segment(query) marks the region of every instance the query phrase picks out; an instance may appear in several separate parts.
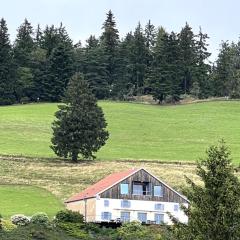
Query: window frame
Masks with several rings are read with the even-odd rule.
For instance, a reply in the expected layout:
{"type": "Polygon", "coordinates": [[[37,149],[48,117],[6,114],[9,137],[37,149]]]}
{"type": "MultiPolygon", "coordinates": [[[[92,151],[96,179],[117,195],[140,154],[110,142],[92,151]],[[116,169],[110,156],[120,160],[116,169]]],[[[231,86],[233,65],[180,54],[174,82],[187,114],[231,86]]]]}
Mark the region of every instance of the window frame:
{"type": "Polygon", "coordinates": [[[139,221],[143,223],[147,223],[147,214],[146,212],[138,212],[137,215],[138,222],[139,221]],[[140,216],[140,214],[144,215],[145,217],[146,215],[146,217],[145,221],[142,221],[139,216],[140,216]]]}
{"type": "Polygon", "coordinates": [[[174,204],[174,212],[179,212],[180,207],[179,204],[174,204]]]}
{"type": "Polygon", "coordinates": [[[129,195],[129,184],[127,183],[121,183],[120,186],[120,194],[123,195],[129,195]],[[127,186],[127,194],[126,191],[122,192],[123,189],[122,188],[123,184],[125,186],[127,186]]]}
{"type": "Polygon", "coordinates": [[[104,199],[104,207],[109,207],[110,202],[109,201],[108,199],[104,199]]]}
{"type": "Polygon", "coordinates": [[[120,218],[122,222],[130,222],[131,214],[129,211],[121,211],[120,214],[120,218]],[[130,216],[126,218],[121,215],[123,214],[127,214],[130,216]],[[126,219],[123,219],[124,218],[126,219]]]}
{"type": "Polygon", "coordinates": [[[130,208],[131,206],[131,202],[128,200],[121,200],[121,208],[130,208]],[[126,205],[124,204],[127,203],[126,205]]]}
{"type": "Polygon", "coordinates": [[[105,211],[101,212],[101,219],[104,220],[110,221],[112,218],[112,213],[110,212],[105,211]],[[105,218],[105,214],[109,215],[107,216],[109,217],[105,218]]]}
{"type": "Polygon", "coordinates": [[[165,204],[159,203],[155,203],[155,205],[154,209],[158,211],[164,211],[165,206],[163,205],[165,204]],[[161,206],[159,207],[156,206],[161,206]]]}
{"type": "Polygon", "coordinates": [[[163,224],[164,222],[164,214],[162,213],[155,213],[154,215],[154,219],[157,225],[158,224],[163,224]],[[159,221],[158,223],[157,218],[157,216],[162,216],[162,221],[159,221]]]}
{"type": "Polygon", "coordinates": [[[154,198],[155,197],[163,197],[163,187],[160,185],[155,185],[153,191],[154,198]],[[160,187],[160,194],[156,194],[156,192],[155,188],[158,188],[156,187],[160,187]]]}

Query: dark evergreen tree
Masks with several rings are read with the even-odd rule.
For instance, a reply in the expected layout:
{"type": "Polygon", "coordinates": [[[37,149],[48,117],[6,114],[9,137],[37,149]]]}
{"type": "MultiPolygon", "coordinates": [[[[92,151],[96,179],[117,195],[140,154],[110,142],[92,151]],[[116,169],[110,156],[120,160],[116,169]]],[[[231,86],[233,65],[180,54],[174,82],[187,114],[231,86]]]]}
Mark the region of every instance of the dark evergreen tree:
{"type": "Polygon", "coordinates": [[[155,100],[157,100],[161,103],[166,100],[173,102],[179,101],[181,92],[181,78],[182,74],[180,66],[182,60],[180,50],[179,41],[175,33],[172,32],[170,35],[165,33],[164,29],[160,29],[158,33],[156,45],[154,49],[154,59],[152,67],[148,76],[148,83],[151,87],[153,96],[155,100]]]}
{"type": "Polygon", "coordinates": [[[185,211],[189,218],[188,224],[181,224],[175,218],[176,226],[176,239],[191,240],[199,239],[200,240],[223,240],[221,239],[235,240],[239,239],[240,235],[240,183],[238,179],[234,174],[234,170],[231,162],[229,150],[222,141],[219,146],[211,146],[207,151],[207,158],[198,162],[197,169],[197,174],[203,182],[203,185],[197,185],[191,180],[187,178],[189,188],[185,190],[185,194],[190,202],[190,206],[188,209],[184,208],[185,211]]]}
{"type": "MultiPolygon", "coordinates": [[[[210,65],[208,59],[209,58],[211,54],[208,52],[207,47],[208,47],[207,40],[209,37],[208,38],[207,34],[203,34],[201,28],[200,29],[196,43],[196,64],[197,62],[196,71],[196,78],[194,83],[193,81],[193,86],[194,86],[195,83],[195,90],[198,86],[199,90],[198,94],[194,94],[196,97],[201,98],[206,98],[212,94],[209,77],[210,71],[210,65]]],[[[193,89],[194,88],[192,86],[192,91],[193,89]]]]}
{"type": "Polygon", "coordinates": [[[196,70],[196,48],[195,37],[191,27],[186,23],[185,27],[183,28],[179,34],[180,46],[180,50],[182,54],[182,62],[181,67],[184,74],[183,76],[182,83],[182,89],[183,93],[188,94],[189,94],[193,84],[196,78],[195,72],[196,70]]]}
{"type": "Polygon", "coordinates": [[[138,94],[142,94],[143,92],[145,81],[145,76],[147,68],[147,62],[148,50],[145,43],[146,43],[142,28],[140,23],[139,23],[136,28],[133,36],[134,36],[131,48],[130,59],[130,67],[132,72],[131,75],[132,83],[135,87],[137,95],[138,94]]]}
{"type": "Polygon", "coordinates": [[[107,13],[107,17],[103,25],[103,32],[101,38],[101,44],[104,50],[105,57],[106,61],[106,65],[108,74],[108,83],[111,88],[114,83],[116,78],[117,58],[117,50],[119,42],[119,38],[118,31],[116,27],[116,23],[114,19],[113,12],[112,14],[111,10],[107,13]]]}
{"type": "Polygon", "coordinates": [[[31,53],[34,48],[33,29],[30,23],[27,19],[25,19],[23,24],[18,28],[18,31],[16,39],[14,45],[14,58],[17,65],[17,66],[24,67],[30,67],[31,65],[31,53]]]}
{"type": "Polygon", "coordinates": [[[12,51],[10,43],[7,25],[5,20],[2,18],[0,21],[0,105],[4,105],[11,104],[15,102],[15,97],[13,92],[14,90],[14,83],[13,78],[14,80],[13,70],[13,66],[12,51]]]}
{"type": "Polygon", "coordinates": [[[53,123],[53,132],[52,145],[51,147],[58,156],[67,158],[69,155],[72,159],[72,161],[76,162],[80,153],[83,158],[92,158],[94,157],[93,153],[97,152],[105,143],[108,138],[108,133],[106,130],[107,125],[101,108],[97,105],[97,101],[91,92],[86,81],[85,82],[81,74],[77,73],[70,79],[64,100],[65,105],[60,105],[59,108],[55,115],[57,119],[53,123]]]}
{"type": "Polygon", "coordinates": [[[43,91],[42,95],[40,96],[40,100],[48,101],[52,101],[56,102],[61,100],[68,83],[68,81],[74,72],[73,63],[73,51],[67,47],[63,44],[59,44],[54,49],[49,57],[46,62],[45,67],[41,75],[41,87],[43,91]]]}
{"type": "Polygon", "coordinates": [[[108,98],[109,96],[110,91],[108,83],[108,73],[106,61],[106,57],[105,53],[103,49],[99,44],[98,46],[97,40],[93,37],[91,35],[87,42],[87,46],[85,50],[85,53],[82,60],[82,70],[85,76],[85,78],[88,82],[90,87],[96,98],[101,99],[108,98]]]}
{"type": "Polygon", "coordinates": [[[30,99],[32,98],[33,86],[33,79],[32,66],[31,55],[34,48],[33,29],[31,25],[28,21],[29,20],[25,19],[23,24],[18,28],[18,31],[16,39],[14,45],[14,59],[16,70],[16,81],[14,85],[14,90],[16,98],[18,102],[22,102],[26,99],[30,99]]]}
{"type": "Polygon", "coordinates": [[[225,96],[229,96],[229,88],[228,83],[233,77],[233,73],[234,69],[232,61],[232,49],[228,42],[223,42],[221,46],[220,52],[218,56],[218,58],[216,62],[216,67],[214,70],[214,79],[213,83],[214,95],[217,96],[223,97],[225,96]]]}

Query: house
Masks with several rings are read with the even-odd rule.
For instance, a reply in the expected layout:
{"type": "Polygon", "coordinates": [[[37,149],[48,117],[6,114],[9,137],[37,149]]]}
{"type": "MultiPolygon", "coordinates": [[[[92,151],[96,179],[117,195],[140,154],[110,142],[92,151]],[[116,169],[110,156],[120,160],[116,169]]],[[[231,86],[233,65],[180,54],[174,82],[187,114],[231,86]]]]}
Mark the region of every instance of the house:
{"type": "Polygon", "coordinates": [[[181,221],[186,223],[189,220],[180,207],[182,205],[188,206],[189,202],[185,197],[173,189],[165,183],[144,169],[140,169],[132,169],[125,171],[111,174],[78,194],[74,195],[65,202],[67,209],[74,211],[77,211],[84,215],[87,222],[100,222],[119,221],[123,222],[137,220],[146,223],[152,223],[161,224],[159,223],[171,224],[168,212],[181,221]]]}

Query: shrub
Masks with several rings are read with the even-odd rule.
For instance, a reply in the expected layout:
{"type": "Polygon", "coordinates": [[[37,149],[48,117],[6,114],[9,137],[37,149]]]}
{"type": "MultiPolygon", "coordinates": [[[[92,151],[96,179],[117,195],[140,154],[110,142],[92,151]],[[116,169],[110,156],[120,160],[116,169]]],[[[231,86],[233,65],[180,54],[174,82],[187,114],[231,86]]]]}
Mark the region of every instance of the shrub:
{"type": "Polygon", "coordinates": [[[149,229],[148,227],[144,226],[142,226],[140,222],[136,221],[134,221],[132,222],[123,224],[122,227],[121,227],[117,229],[119,237],[122,240],[136,240],[134,239],[143,240],[147,240],[151,239],[152,240],[156,240],[161,239],[161,235],[160,237],[159,234],[156,234],[149,229]]]}
{"type": "Polygon", "coordinates": [[[18,227],[9,220],[7,220],[1,219],[0,224],[0,229],[4,230],[2,231],[8,231],[6,232],[11,231],[17,228],[18,227]]]}
{"type": "Polygon", "coordinates": [[[11,218],[12,223],[19,226],[24,226],[30,223],[30,218],[24,215],[20,214],[16,215],[13,215],[11,218]]]}
{"type": "Polygon", "coordinates": [[[46,213],[37,213],[33,215],[31,219],[31,223],[41,225],[48,225],[49,223],[49,218],[46,213]]]}
{"type": "Polygon", "coordinates": [[[80,223],[64,222],[60,222],[62,223],[58,223],[58,227],[60,228],[70,236],[78,238],[83,240],[87,240],[91,239],[88,234],[84,229],[84,224],[80,223]]]}
{"type": "Polygon", "coordinates": [[[56,220],[58,222],[63,222],[78,223],[82,223],[84,222],[84,218],[83,215],[77,212],[74,212],[70,210],[63,210],[59,211],[56,215],[55,221],[56,220]]]}

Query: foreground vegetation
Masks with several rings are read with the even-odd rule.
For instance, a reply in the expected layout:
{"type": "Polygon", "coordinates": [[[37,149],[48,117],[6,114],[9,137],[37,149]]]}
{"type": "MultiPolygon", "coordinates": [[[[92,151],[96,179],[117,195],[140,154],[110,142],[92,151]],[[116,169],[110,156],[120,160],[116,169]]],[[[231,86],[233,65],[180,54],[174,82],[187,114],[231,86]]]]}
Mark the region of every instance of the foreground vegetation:
{"type": "MultiPolygon", "coordinates": [[[[108,102],[103,101],[99,103],[105,114],[110,137],[106,144],[97,154],[98,159],[106,160],[131,159],[138,160],[142,159],[147,160],[174,161],[193,161],[202,156],[207,146],[215,142],[220,138],[224,138],[231,148],[233,158],[235,163],[239,163],[240,150],[239,145],[240,133],[239,129],[240,115],[239,110],[240,102],[236,101],[229,101],[209,102],[194,104],[170,106],[161,107],[153,105],[136,104],[130,103],[108,102]]],[[[0,155],[18,155],[40,157],[54,157],[54,153],[49,146],[51,145],[50,138],[52,137],[51,126],[57,106],[56,104],[30,104],[28,105],[18,105],[0,108],[0,155]]]]}

